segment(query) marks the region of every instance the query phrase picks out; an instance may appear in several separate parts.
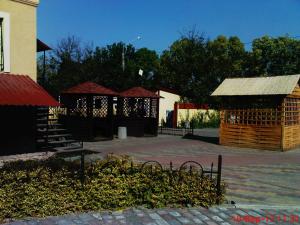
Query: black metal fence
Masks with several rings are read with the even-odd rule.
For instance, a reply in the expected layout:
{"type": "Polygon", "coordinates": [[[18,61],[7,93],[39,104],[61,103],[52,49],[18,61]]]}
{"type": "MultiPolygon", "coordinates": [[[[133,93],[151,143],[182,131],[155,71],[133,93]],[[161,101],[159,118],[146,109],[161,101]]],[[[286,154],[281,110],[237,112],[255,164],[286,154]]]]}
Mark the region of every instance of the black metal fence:
{"type": "MultiPolygon", "coordinates": [[[[141,169],[142,171],[146,168],[150,169],[151,173],[154,169],[154,168],[160,170],[161,172],[166,171],[169,173],[171,178],[172,178],[174,174],[178,174],[179,180],[182,172],[182,171],[187,170],[191,175],[194,169],[194,171],[196,170],[199,177],[200,179],[204,176],[208,176],[211,180],[214,179],[216,180],[215,187],[216,185],[217,195],[220,197],[222,193],[221,186],[222,163],[222,155],[218,155],[218,162],[216,170],[214,167],[213,161],[211,164],[209,169],[205,169],[201,164],[195,161],[187,161],[181,164],[178,168],[178,169],[174,168],[172,161],[170,161],[169,166],[169,168],[164,167],[162,164],[157,161],[147,161],[142,164],[141,169]]],[[[217,202],[218,204],[221,202],[217,202]]]]}
{"type": "MultiPolygon", "coordinates": [[[[217,167],[214,169],[214,163],[212,162],[209,169],[205,169],[200,163],[192,160],[190,161],[186,161],[176,168],[171,160],[168,166],[163,166],[160,162],[153,160],[147,161],[139,166],[140,171],[144,171],[146,169],[150,170],[151,173],[158,170],[161,172],[167,172],[172,180],[175,176],[180,179],[182,172],[185,171],[189,172],[191,175],[195,170],[200,179],[207,175],[211,180],[215,180],[215,185],[218,198],[217,204],[219,204],[220,198],[222,194],[221,186],[222,166],[222,155],[218,155],[217,167]]],[[[85,150],[80,152],[81,159],[80,162],[80,168],[79,172],[82,185],[84,185],[85,181],[86,172],[85,171],[85,150]]],[[[108,169],[113,161],[108,161],[103,167],[103,169],[108,169]]],[[[131,165],[128,171],[133,171],[137,169],[131,160],[131,165]]]]}
{"type": "Polygon", "coordinates": [[[158,128],[158,134],[172,135],[177,136],[184,136],[188,134],[194,135],[192,134],[194,134],[194,130],[191,126],[191,128],[172,128],[160,126],[158,128]]]}

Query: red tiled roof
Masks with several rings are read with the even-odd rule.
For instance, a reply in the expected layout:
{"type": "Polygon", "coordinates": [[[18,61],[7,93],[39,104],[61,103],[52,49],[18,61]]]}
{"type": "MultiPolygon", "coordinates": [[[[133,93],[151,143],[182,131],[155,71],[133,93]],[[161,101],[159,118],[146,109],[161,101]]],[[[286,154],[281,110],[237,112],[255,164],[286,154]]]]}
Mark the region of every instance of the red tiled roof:
{"type": "Polygon", "coordinates": [[[141,87],[135,87],[131,88],[127,90],[120,93],[120,96],[123,97],[134,97],[139,98],[137,97],[154,98],[160,98],[160,96],[159,96],[153,92],[150,91],[141,87]]]}
{"type": "Polygon", "coordinates": [[[85,82],[78,85],[72,87],[62,92],[64,94],[92,94],[103,95],[107,95],[118,96],[119,94],[110,89],[107,88],[103,86],[97,84],[93,82],[85,82]]]}
{"type": "Polygon", "coordinates": [[[15,106],[59,106],[60,104],[52,97],[39,85],[30,78],[29,76],[25,75],[1,74],[0,75],[0,105],[15,106]]]}

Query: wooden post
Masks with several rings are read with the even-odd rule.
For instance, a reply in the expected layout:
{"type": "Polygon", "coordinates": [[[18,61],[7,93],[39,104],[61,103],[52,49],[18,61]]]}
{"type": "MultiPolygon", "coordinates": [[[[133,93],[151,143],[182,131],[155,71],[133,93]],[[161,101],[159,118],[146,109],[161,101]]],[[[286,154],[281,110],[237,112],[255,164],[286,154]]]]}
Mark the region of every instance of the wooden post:
{"type": "Polygon", "coordinates": [[[107,97],[108,99],[108,104],[107,108],[108,106],[107,111],[108,109],[107,116],[108,122],[110,127],[108,128],[110,129],[109,133],[110,131],[109,135],[112,140],[113,138],[114,131],[113,127],[114,129],[113,113],[113,96],[109,96],[107,97]]]}
{"type": "Polygon", "coordinates": [[[85,179],[85,164],[84,166],[85,158],[85,153],[83,149],[81,152],[81,156],[80,171],[80,175],[81,175],[80,177],[82,186],[84,185],[85,179]]]}
{"type": "Polygon", "coordinates": [[[87,117],[90,118],[94,117],[93,116],[93,96],[89,95],[86,96],[87,109],[86,107],[87,112],[85,113],[87,113],[87,117]]]}
{"type": "Polygon", "coordinates": [[[281,108],[281,119],[280,117],[281,121],[281,150],[284,151],[285,145],[284,146],[285,134],[285,97],[282,101],[281,108]]]}
{"type": "Polygon", "coordinates": [[[178,104],[180,103],[176,102],[174,103],[173,118],[173,128],[176,128],[177,127],[177,123],[178,111],[178,104]]]}
{"type": "MultiPolygon", "coordinates": [[[[155,122],[156,122],[155,127],[154,131],[155,129],[155,136],[159,135],[157,134],[158,130],[159,118],[159,98],[156,98],[156,107],[157,105],[156,110],[156,118],[155,122]]],[[[150,100],[151,102],[151,99],[150,100]]]]}

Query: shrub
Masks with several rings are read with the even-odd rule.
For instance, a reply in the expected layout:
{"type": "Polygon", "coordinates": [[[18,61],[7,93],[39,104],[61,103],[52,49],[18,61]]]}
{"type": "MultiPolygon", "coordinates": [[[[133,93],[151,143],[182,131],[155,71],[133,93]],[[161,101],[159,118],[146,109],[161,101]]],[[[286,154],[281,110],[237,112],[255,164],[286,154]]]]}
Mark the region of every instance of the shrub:
{"type": "Polygon", "coordinates": [[[193,128],[218,128],[220,123],[220,117],[219,112],[216,111],[212,113],[209,113],[209,111],[204,112],[200,112],[193,116],[190,122],[192,124],[193,128]]]}
{"type": "Polygon", "coordinates": [[[215,111],[211,112],[208,110],[204,112],[198,112],[195,114],[190,118],[189,114],[186,114],[185,118],[181,115],[179,115],[180,118],[179,127],[184,128],[186,128],[186,124],[189,124],[191,128],[192,127],[196,129],[199,128],[218,128],[220,123],[220,116],[218,111],[215,111]]]}
{"type": "Polygon", "coordinates": [[[80,183],[79,162],[67,162],[61,159],[54,158],[43,161],[18,161],[5,164],[0,170],[0,221],[10,218],[40,217],[63,214],[80,211],[108,209],[118,209],[136,206],[154,207],[173,206],[188,206],[186,205],[207,207],[215,204],[219,200],[223,201],[225,187],[222,183],[222,195],[218,197],[215,185],[215,180],[204,176],[201,179],[198,172],[194,170],[191,172],[182,172],[166,170],[161,171],[156,167],[145,167],[142,171],[141,164],[135,164],[127,157],[120,157],[110,156],[105,159],[86,166],[85,175],[85,184],[80,183]]]}

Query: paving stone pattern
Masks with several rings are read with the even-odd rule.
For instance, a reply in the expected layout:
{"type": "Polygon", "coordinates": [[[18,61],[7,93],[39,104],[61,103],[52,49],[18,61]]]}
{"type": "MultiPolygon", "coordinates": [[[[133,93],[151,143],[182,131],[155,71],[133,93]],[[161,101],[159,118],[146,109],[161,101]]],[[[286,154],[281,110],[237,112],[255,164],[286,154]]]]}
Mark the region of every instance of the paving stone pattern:
{"type": "Polygon", "coordinates": [[[178,225],[187,224],[219,225],[242,224],[295,224],[299,224],[300,211],[296,209],[242,209],[223,207],[217,207],[208,209],[200,208],[194,208],[172,209],[168,208],[151,210],[142,208],[130,209],[122,211],[108,212],[92,212],[80,214],[73,214],[57,217],[51,217],[43,219],[30,219],[22,221],[16,221],[7,224],[11,225],[74,225],[98,225],[106,224],[119,225],[123,224],[132,225],[178,225]]]}

